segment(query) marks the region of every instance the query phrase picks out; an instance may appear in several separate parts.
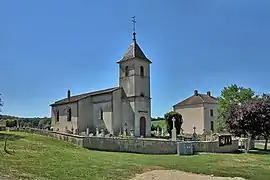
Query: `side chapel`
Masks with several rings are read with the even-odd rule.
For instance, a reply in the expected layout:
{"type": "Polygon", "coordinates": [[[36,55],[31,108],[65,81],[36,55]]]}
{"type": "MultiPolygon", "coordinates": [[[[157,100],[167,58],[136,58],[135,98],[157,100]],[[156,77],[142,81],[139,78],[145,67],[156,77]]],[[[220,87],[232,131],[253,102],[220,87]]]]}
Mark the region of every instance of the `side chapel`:
{"type": "Polygon", "coordinates": [[[50,105],[52,121],[51,126],[54,131],[69,132],[76,134],[83,132],[88,128],[90,133],[95,133],[97,127],[99,130],[103,129],[111,134],[116,134],[123,133],[124,129],[127,129],[128,135],[131,130],[136,137],[141,136],[146,137],[151,135],[151,109],[150,86],[150,64],[152,63],[145,55],[138,44],[136,38],[136,33],[134,27],[133,40],[124,56],[117,62],[119,66],[119,86],[97,91],[72,96],[70,90],[68,90],[66,98],[57,101],[50,105]]]}

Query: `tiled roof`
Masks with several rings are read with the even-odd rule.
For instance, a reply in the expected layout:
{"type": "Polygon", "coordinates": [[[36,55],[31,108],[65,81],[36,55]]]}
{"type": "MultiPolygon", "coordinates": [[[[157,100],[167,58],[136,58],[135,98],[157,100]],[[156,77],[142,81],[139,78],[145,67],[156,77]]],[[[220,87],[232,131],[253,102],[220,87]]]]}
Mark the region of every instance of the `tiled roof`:
{"type": "Polygon", "coordinates": [[[107,93],[110,93],[121,88],[122,87],[112,87],[114,88],[110,88],[102,90],[90,92],[82,94],[71,96],[70,99],[66,98],[59,100],[49,106],[52,106],[64,104],[75,102],[76,102],[82,99],[90,96],[99,95],[107,93]]]}
{"type": "Polygon", "coordinates": [[[136,40],[133,40],[132,44],[129,46],[127,51],[123,57],[119,62],[128,60],[136,57],[147,61],[151,63],[151,62],[145,55],[137,43],[136,40]]]}
{"type": "Polygon", "coordinates": [[[181,106],[192,105],[196,104],[209,103],[216,104],[218,103],[217,98],[213,97],[214,96],[209,96],[206,94],[200,94],[196,95],[193,95],[182,101],[174,105],[175,106],[181,106]]]}

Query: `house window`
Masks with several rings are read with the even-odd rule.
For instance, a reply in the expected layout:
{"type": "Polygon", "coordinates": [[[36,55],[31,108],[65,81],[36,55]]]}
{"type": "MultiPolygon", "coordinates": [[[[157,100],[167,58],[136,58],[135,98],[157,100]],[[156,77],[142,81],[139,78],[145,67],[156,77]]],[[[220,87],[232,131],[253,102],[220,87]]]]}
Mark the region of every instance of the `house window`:
{"type": "Polygon", "coordinates": [[[211,121],[211,131],[214,131],[214,123],[215,122],[211,121]]]}
{"type": "Polygon", "coordinates": [[[125,76],[129,76],[129,67],[127,65],[125,68],[125,76]]]}
{"type": "Polygon", "coordinates": [[[144,67],[142,66],[140,66],[140,76],[143,77],[144,77],[144,67]]]}
{"type": "Polygon", "coordinates": [[[212,118],[213,114],[213,109],[210,109],[210,115],[212,118]]]}
{"type": "Polygon", "coordinates": [[[72,113],[71,108],[69,108],[68,111],[67,121],[71,121],[72,113]]]}
{"type": "Polygon", "coordinates": [[[59,122],[60,117],[59,112],[58,110],[56,113],[56,122],[59,122]]]}
{"type": "Polygon", "coordinates": [[[103,120],[103,111],[100,107],[99,118],[101,120],[103,120]]]}

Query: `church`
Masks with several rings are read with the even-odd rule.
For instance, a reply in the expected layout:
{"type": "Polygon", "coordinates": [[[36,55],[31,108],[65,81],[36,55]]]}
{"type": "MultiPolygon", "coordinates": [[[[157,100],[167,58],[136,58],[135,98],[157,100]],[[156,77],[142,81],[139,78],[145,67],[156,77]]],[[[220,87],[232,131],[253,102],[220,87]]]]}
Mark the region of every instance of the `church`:
{"type": "Polygon", "coordinates": [[[87,128],[90,133],[95,133],[97,129],[101,130],[102,129],[109,134],[118,135],[116,134],[123,133],[125,129],[129,135],[131,131],[136,137],[147,137],[151,135],[151,108],[150,85],[150,64],[152,63],[145,55],[136,41],[136,34],[134,28],[133,36],[133,40],[124,56],[117,62],[119,66],[119,86],[92,92],[76,95],[71,95],[71,91],[69,89],[65,98],[57,101],[50,105],[51,107],[51,115],[52,119],[51,126],[54,131],[67,132],[75,134],[79,134],[86,131],[87,128]]]}

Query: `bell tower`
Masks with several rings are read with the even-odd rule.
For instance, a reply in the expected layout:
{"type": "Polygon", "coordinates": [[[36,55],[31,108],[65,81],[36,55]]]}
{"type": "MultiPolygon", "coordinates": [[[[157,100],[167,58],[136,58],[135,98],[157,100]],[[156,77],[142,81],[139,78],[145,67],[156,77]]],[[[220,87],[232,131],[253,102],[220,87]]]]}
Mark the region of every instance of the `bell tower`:
{"type": "Polygon", "coordinates": [[[133,39],[127,51],[121,60],[117,62],[119,65],[119,86],[122,87],[125,93],[125,98],[128,102],[131,107],[134,114],[133,118],[134,126],[135,136],[142,136],[146,137],[151,135],[151,109],[150,86],[150,64],[152,63],[145,55],[138,44],[136,38],[135,23],[136,23],[134,15],[133,20],[133,39]]]}

